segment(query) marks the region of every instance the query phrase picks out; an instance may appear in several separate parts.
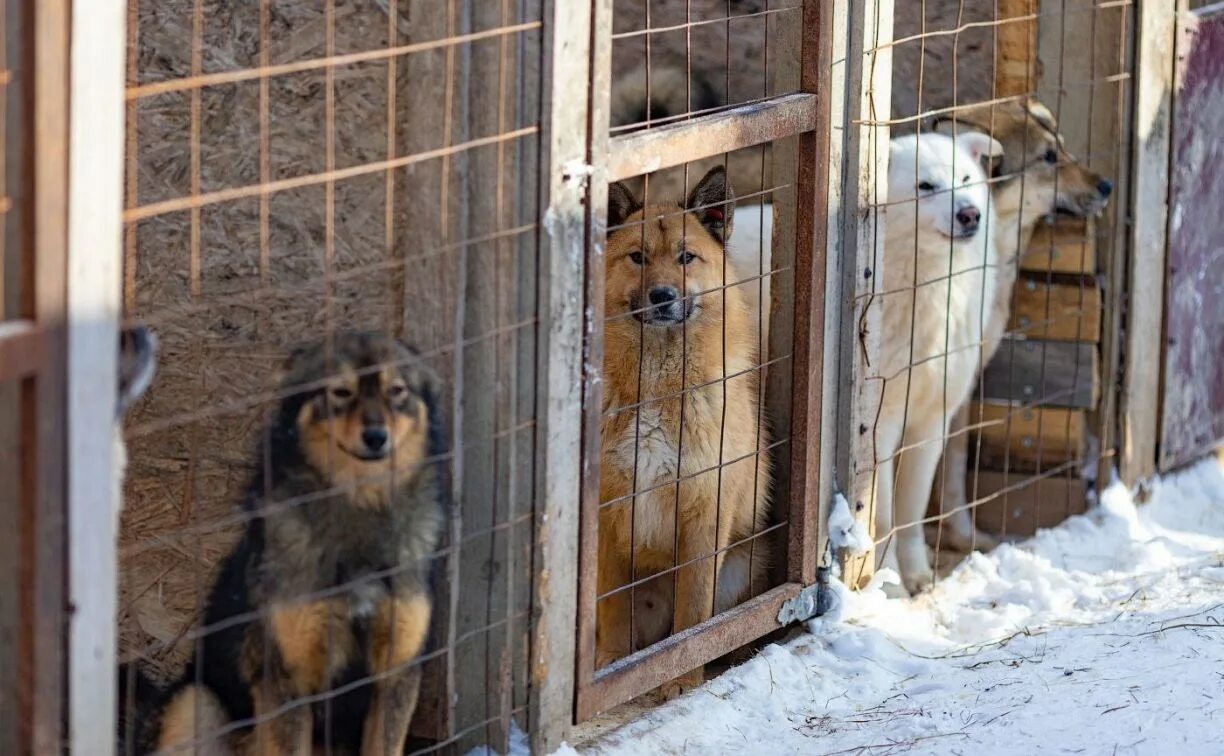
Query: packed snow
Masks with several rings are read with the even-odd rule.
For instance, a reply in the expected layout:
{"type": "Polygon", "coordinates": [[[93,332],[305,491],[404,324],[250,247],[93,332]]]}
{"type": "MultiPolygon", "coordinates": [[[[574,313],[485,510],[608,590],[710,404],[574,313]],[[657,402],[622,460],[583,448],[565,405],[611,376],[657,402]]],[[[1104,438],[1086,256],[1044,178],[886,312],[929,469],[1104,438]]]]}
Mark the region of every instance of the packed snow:
{"type": "Polygon", "coordinates": [[[767,646],[758,656],[685,696],[655,710],[590,744],[590,752],[604,754],[876,754],[880,753],[983,754],[1079,753],[1086,754],[1214,754],[1224,752],[1224,467],[1213,459],[1153,483],[1147,503],[1136,505],[1129,492],[1117,483],[1101,493],[1100,506],[1018,545],[1003,545],[989,555],[973,554],[928,594],[909,600],[887,600],[876,584],[858,594],[839,588],[840,607],[784,644],[767,646]]]}

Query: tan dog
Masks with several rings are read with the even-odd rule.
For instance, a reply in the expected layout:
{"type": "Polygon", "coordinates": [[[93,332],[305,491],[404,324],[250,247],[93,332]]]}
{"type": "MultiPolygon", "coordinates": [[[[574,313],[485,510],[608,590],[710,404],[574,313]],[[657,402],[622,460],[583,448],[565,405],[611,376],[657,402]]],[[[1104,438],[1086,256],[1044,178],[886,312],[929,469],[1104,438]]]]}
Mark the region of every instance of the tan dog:
{"type": "MultiPolygon", "coordinates": [[[[607,247],[605,298],[606,311],[598,562],[597,665],[604,666],[668,635],[691,627],[744,600],[769,561],[765,539],[729,548],[758,531],[767,519],[771,481],[768,442],[758,398],[757,346],[740,286],[723,286],[739,280],[724,251],[732,230],[733,196],[722,167],[715,167],[693,189],[684,207],[657,205],[643,208],[623,184],[610,187],[609,228],[607,247]]],[[[702,681],[700,668],[662,687],[668,697],[702,681]]]]}
{"type": "MultiPolygon", "coordinates": [[[[997,293],[984,326],[982,361],[986,365],[998,349],[1010,316],[1013,288],[1016,280],[1018,251],[1027,249],[1038,221],[1052,214],[1061,213],[1079,217],[1099,216],[1113,190],[1112,182],[1078,164],[1067,151],[1053,115],[1043,104],[1031,99],[1025,104],[1013,102],[967,108],[933,123],[935,130],[949,135],[967,130],[990,134],[1002,145],[1003,154],[992,162],[992,200],[998,223],[993,232],[999,258],[997,293]]],[[[967,469],[970,410],[968,402],[953,416],[940,479],[935,483],[949,528],[942,539],[954,548],[964,550],[993,548],[996,540],[974,528],[965,487],[967,469]]]]}

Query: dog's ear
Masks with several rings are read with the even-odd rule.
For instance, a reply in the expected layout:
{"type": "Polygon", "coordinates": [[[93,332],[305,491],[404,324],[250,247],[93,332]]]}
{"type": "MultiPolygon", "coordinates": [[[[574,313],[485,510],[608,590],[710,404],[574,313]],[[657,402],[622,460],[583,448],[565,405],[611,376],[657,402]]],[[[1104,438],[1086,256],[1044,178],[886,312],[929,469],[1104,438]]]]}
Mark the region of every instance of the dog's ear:
{"type": "Polygon", "coordinates": [[[1057,133],[1057,124],[1053,115],[1045,105],[1035,100],[1029,100],[1027,103],[1027,110],[1030,116],[1045,128],[1052,133],[1057,133]]]}
{"type": "Polygon", "coordinates": [[[1004,150],[1000,142],[986,134],[976,131],[967,131],[960,134],[955,138],[957,144],[965,149],[988,173],[992,173],[992,166],[996,159],[1001,160],[1004,155],[1004,150]]]}
{"type": "Polygon", "coordinates": [[[642,207],[633,194],[623,182],[613,182],[609,187],[607,227],[611,229],[624,224],[627,218],[642,207]]]}
{"type": "Polygon", "coordinates": [[[706,229],[717,239],[725,244],[730,237],[733,229],[734,201],[734,194],[729,184],[724,166],[718,165],[708,171],[690,193],[686,203],[686,209],[692,212],[706,229]]]}
{"type": "Polygon", "coordinates": [[[118,395],[117,412],[120,416],[145,392],[151,383],[155,372],[158,347],[158,341],[155,335],[144,326],[133,326],[123,329],[120,334],[118,369],[118,395]]]}

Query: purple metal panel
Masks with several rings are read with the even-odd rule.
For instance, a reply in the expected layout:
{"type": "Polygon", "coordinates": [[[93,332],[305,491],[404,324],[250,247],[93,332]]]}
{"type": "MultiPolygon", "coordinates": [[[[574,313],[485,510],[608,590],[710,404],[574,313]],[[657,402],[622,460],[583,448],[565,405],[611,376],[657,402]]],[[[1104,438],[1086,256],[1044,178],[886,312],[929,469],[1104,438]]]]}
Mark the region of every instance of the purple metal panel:
{"type": "Polygon", "coordinates": [[[1224,141],[1220,136],[1220,124],[1224,122],[1224,14],[1219,5],[1187,21],[1182,35],[1174,110],[1170,203],[1165,359],[1160,456],[1161,470],[1187,463],[1224,438],[1224,225],[1219,221],[1224,215],[1224,141]]]}

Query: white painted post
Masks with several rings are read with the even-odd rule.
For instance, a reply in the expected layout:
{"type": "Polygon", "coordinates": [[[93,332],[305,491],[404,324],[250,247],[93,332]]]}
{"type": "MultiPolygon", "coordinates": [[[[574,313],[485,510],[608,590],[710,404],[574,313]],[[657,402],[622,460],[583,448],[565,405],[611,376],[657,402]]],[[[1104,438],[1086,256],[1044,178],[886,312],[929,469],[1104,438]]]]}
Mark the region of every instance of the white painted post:
{"type": "Polygon", "coordinates": [[[72,608],[68,651],[69,741],[71,752],[110,756],[114,750],[117,571],[116,566],[116,527],[119,501],[114,501],[115,479],[112,438],[117,389],[117,330],[121,296],[126,3],[121,0],[73,0],[71,21],[68,270],[68,498],[69,596],[72,608]]]}

